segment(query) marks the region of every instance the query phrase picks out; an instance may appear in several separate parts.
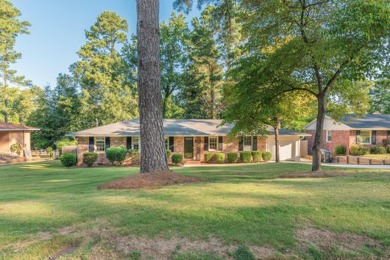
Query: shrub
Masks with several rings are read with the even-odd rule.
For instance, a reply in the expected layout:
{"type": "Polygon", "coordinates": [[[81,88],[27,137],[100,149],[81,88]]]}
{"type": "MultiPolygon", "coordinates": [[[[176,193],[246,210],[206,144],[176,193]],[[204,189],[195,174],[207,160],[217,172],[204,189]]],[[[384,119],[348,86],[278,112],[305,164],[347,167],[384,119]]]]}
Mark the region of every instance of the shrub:
{"type": "Polygon", "coordinates": [[[16,153],[18,155],[20,155],[22,150],[22,145],[20,144],[15,144],[17,143],[13,144],[10,146],[10,151],[16,153]]]}
{"type": "Polygon", "coordinates": [[[387,148],[387,153],[390,153],[390,147],[387,148]]]}
{"type": "Polygon", "coordinates": [[[96,162],[98,158],[98,154],[94,152],[87,152],[83,154],[83,163],[87,165],[89,167],[90,167],[96,162]]]}
{"type": "Polygon", "coordinates": [[[166,154],[167,158],[170,158],[171,154],[171,150],[167,149],[169,150],[166,150],[166,154]]]}
{"type": "Polygon", "coordinates": [[[126,158],[126,156],[128,152],[126,148],[122,146],[118,147],[111,147],[106,150],[106,158],[112,163],[117,165],[121,165],[126,158]]]}
{"type": "Polygon", "coordinates": [[[255,260],[256,258],[249,248],[245,246],[240,246],[233,252],[232,256],[234,260],[255,260]]]}
{"type": "Polygon", "coordinates": [[[335,154],[338,155],[345,155],[346,153],[346,147],[343,145],[339,145],[337,146],[336,146],[335,150],[335,154]]]}
{"type": "Polygon", "coordinates": [[[252,156],[253,162],[260,162],[262,159],[262,152],[260,151],[252,151],[252,156]]]}
{"type": "Polygon", "coordinates": [[[204,156],[205,162],[210,162],[213,158],[214,154],[212,153],[205,153],[204,156]]]}
{"type": "Polygon", "coordinates": [[[237,162],[238,158],[238,154],[236,153],[227,153],[227,160],[229,163],[233,163],[237,162]]]}
{"type": "Polygon", "coordinates": [[[252,162],[251,161],[252,157],[252,153],[249,151],[242,151],[244,152],[240,152],[240,161],[246,163],[252,162]]]}
{"type": "Polygon", "coordinates": [[[384,147],[387,147],[389,144],[389,140],[387,139],[383,139],[382,142],[384,147]]]}
{"type": "Polygon", "coordinates": [[[367,154],[369,150],[369,148],[365,146],[358,145],[354,145],[352,146],[351,146],[350,150],[350,154],[355,156],[359,156],[367,154]]]}
{"type": "Polygon", "coordinates": [[[386,152],[386,148],[381,146],[372,146],[370,149],[370,153],[375,154],[385,154],[386,152]]]}
{"type": "Polygon", "coordinates": [[[184,156],[181,154],[173,154],[172,157],[172,163],[177,164],[182,164],[184,156]]]}
{"type": "Polygon", "coordinates": [[[48,147],[47,146],[46,151],[49,155],[49,156],[51,159],[54,155],[53,148],[52,147],[48,147]]]}
{"type": "Polygon", "coordinates": [[[216,162],[219,163],[224,163],[225,161],[225,154],[223,153],[216,153],[215,156],[216,162]]]}
{"type": "Polygon", "coordinates": [[[272,156],[271,152],[265,151],[263,152],[262,153],[262,157],[264,161],[268,161],[271,160],[272,156]]]}
{"type": "Polygon", "coordinates": [[[139,150],[131,149],[130,150],[129,148],[128,153],[131,159],[131,164],[136,165],[140,164],[140,154],[139,150]]]}
{"type": "Polygon", "coordinates": [[[76,165],[77,161],[77,158],[75,154],[71,153],[65,153],[60,156],[60,160],[63,166],[68,167],[70,167],[76,165]]]}

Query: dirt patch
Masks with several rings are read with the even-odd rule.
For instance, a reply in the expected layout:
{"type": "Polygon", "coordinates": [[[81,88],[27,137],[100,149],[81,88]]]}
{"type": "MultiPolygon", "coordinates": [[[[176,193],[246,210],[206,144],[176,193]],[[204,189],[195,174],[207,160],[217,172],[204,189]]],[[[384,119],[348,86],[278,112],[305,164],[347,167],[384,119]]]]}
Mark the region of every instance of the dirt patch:
{"type": "Polygon", "coordinates": [[[99,186],[98,188],[99,190],[104,189],[140,189],[144,188],[151,189],[160,187],[164,186],[181,184],[190,183],[202,182],[203,180],[199,178],[185,176],[180,174],[174,173],[171,171],[166,171],[164,172],[160,172],[149,174],[136,174],[125,177],[120,179],[114,180],[99,186]]]}
{"type": "Polygon", "coordinates": [[[280,174],[280,178],[324,178],[341,176],[345,176],[350,175],[350,173],[343,171],[319,171],[315,172],[300,172],[288,173],[281,175],[280,174]]]}
{"type": "Polygon", "coordinates": [[[38,238],[41,240],[48,240],[52,238],[52,234],[49,232],[39,232],[38,234],[38,238]]]}
{"type": "Polygon", "coordinates": [[[65,227],[57,229],[58,233],[62,235],[67,235],[72,233],[76,230],[72,227],[65,227]]]}
{"type": "Polygon", "coordinates": [[[76,250],[78,248],[75,246],[68,246],[64,248],[57,252],[53,255],[48,258],[50,260],[58,259],[58,258],[67,254],[70,254],[76,250]]]}
{"type": "Polygon", "coordinates": [[[364,236],[343,232],[345,233],[337,233],[327,230],[322,229],[318,229],[311,227],[305,227],[307,228],[298,229],[296,232],[296,236],[299,247],[306,250],[312,245],[314,245],[318,248],[325,252],[330,252],[336,247],[343,251],[350,252],[354,252],[359,251],[365,247],[374,248],[381,250],[384,249],[383,245],[379,242],[371,238],[364,236]]]}
{"type": "MultiPolygon", "coordinates": [[[[142,238],[134,236],[130,236],[128,237],[116,238],[112,243],[115,247],[115,249],[122,252],[127,255],[131,254],[133,252],[140,252],[142,259],[171,259],[176,254],[194,253],[199,252],[210,254],[225,259],[231,259],[231,254],[237,247],[237,245],[229,245],[225,244],[220,240],[216,238],[211,238],[208,240],[190,240],[183,238],[174,237],[170,239],[156,238],[157,239],[142,238]]],[[[251,246],[250,249],[256,257],[258,259],[269,259],[274,257],[276,252],[272,247],[251,246]]]]}

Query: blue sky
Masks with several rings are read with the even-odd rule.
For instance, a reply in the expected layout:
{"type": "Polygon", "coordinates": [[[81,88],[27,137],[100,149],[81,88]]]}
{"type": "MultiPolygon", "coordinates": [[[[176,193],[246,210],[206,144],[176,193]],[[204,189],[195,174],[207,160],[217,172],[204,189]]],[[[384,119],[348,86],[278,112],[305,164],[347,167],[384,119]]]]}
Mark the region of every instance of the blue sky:
{"type": "MultiPolygon", "coordinates": [[[[17,39],[16,50],[22,53],[22,58],[14,67],[18,72],[19,75],[23,75],[37,85],[44,86],[49,84],[53,86],[59,73],[67,73],[69,66],[79,58],[76,53],[85,42],[84,31],[89,28],[95,22],[98,15],[106,10],[115,12],[128,21],[129,25],[129,34],[136,33],[136,0],[10,0],[22,13],[22,19],[29,21],[31,23],[30,34],[21,36],[17,39]]],[[[160,0],[160,20],[167,20],[173,10],[172,1],[168,0],[160,0]]],[[[196,10],[191,13],[189,17],[196,15],[200,12],[196,10]]]]}

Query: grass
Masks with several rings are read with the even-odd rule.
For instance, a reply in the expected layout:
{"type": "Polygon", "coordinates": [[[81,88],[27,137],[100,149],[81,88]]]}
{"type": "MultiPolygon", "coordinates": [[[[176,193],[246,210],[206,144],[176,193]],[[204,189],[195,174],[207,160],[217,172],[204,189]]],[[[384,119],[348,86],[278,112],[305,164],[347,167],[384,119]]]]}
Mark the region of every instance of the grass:
{"type": "Polygon", "coordinates": [[[365,157],[373,159],[377,159],[381,160],[390,159],[390,154],[386,153],[387,154],[367,154],[361,157],[365,157]]]}
{"type": "MultiPolygon", "coordinates": [[[[185,175],[204,178],[207,182],[194,184],[171,186],[155,190],[96,190],[97,185],[137,172],[137,168],[77,168],[67,169],[60,166],[58,162],[41,162],[0,167],[0,258],[41,259],[57,253],[71,257],[94,257],[140,259],[145,252],[130,248],[126,239],[146,239],[150,241],[175,241],[174,252],[169,258],[180,259],[220,259],[218,255],[208,252],[186,252],[180,243],[181,239],[200,242],[215,238],[226,246],[240,246],[244,248],[269,247],[275,251],[276,256],[291,256],[301,258],[313,258],[384,257],[390,247],[390,173],[385,171],[356,170],[347,176],[330,178],[279,179],[279,175],[290,172],[308,171],[311,166],[298,164],[251,164],[232,167],[178,167],[172,169],[185,175]],[[297,230],[308,227],[327,230],[337,234],[347,233],[374,240],[376,244],[364,245],[353,250],[340,247],[325,248],[320,244],[312,244],[308,247],[303,246],[304,242],[297,235],[297,230]]],[[[229,252],[230,256],[240,248],[229,252]]]]}

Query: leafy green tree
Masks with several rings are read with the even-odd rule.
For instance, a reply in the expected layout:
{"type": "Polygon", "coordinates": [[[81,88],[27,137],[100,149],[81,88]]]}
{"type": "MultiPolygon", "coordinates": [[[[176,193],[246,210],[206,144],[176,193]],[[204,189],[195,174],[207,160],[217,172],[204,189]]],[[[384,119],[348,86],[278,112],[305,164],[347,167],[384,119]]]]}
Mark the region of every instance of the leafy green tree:
{"type": "Polygon", "coordinates": [[[376,82],[374,87],[370,89],[370,112],[378,112],[386,114],[390,114],[390,80],[380,80],[376,82]]]}
{"type": "Polygon", "coordinates": [[[7,0],[0,0],[0,76],[2,80],[0,87],[0,96],[2,104],[1,109],[4,121],[8,123],[10,110],[9,101],[10,90],[8,89],[11,82],[12,83],[22,85],[27,84],[23,77],[17,76],[15,70],[11,69],[11,65],[17,62],[17,60],[21,58],[21,54],[14,50],[16,39],[20,35],[28,33],[28,27],[31,25],[26,21],[21,21],[19,18],[21,15],[20,11],[7,0]]]}
{"type": "Polygon", "coordinates": [[[187,79],[186,86],[183,90],[181,96],[182,107],[186,110],[184,113],[186,117],[197,118],[201,116],[204,118],[211,118],[213,119],[221,117],[222,105],[222,96],[223,70],[220,62],[221,54],[217,46],[216,39],[214,38],[215,26],[211,14],[213,7],[209,6],[203,11],[200,19],[196,18],[192,20],[193,29],[190,34],[190,40],[188,44],[189,51],[189,64],[185,72],[185,78],[187,79]]]}
{"type": "Polygon", "coordinates": [[[181,116],[182,110],[177,103],[176,93],[183,88],[185,80],[183,70],[184,70],[188,60],[187,53],[185,49],[185,42],[188,37],[189,32],[188,27],[183,14],[178,15],[174,12],[167,23],[163,22],[160,26],[160,42],[161,64],[161,83],[163,103],[163,114],[164,118],[176,118],[181,116]]]}
{"type": "Polygon", "coordinates": [[[356,89],[360,87],[356,83],[360,80],[367,78],[375,78],[379,72],[388,72],[386,60],[389,56],[389,44],[390,8],[387,0],[350,0],[338,1],[292,0],[288,1],[266,0],[262,1],[246,0],[243,3],[244,14],[241,18],[243,23],[243,32],[248,39],[247,46],[248,55],[264,54],[266,63],[256,73],[258,78],[268,83],[260,85],[267,87],[266,91],[271,96],[297,91],[304,91],[314,96],[317,100],[317,127],[313,149],[313,160],[312,171],[320,171],[321,159],[320,151],[323,141],[321,136],[328,101],[353,97],[356,89]],[[276,50],[268,53],[264,51],[267,47],[278,45],[276,50]]]}
{"type": "Polygon", "coordinates": [[[76,78],[80,83],[81,89],[79,118],[83,128],[125,120],[131,119],[137,115],[137,102],[134,93],[135,85],[129,85],[129,73],[120,51],[127,39],[126,35],[128,28],[127,22],[115,13],[106,11],[97,17],[97,22],[86,33],[87,42],[78,53],[81,60],[77,62],[73,65],[72,70],[76,78]]]}

